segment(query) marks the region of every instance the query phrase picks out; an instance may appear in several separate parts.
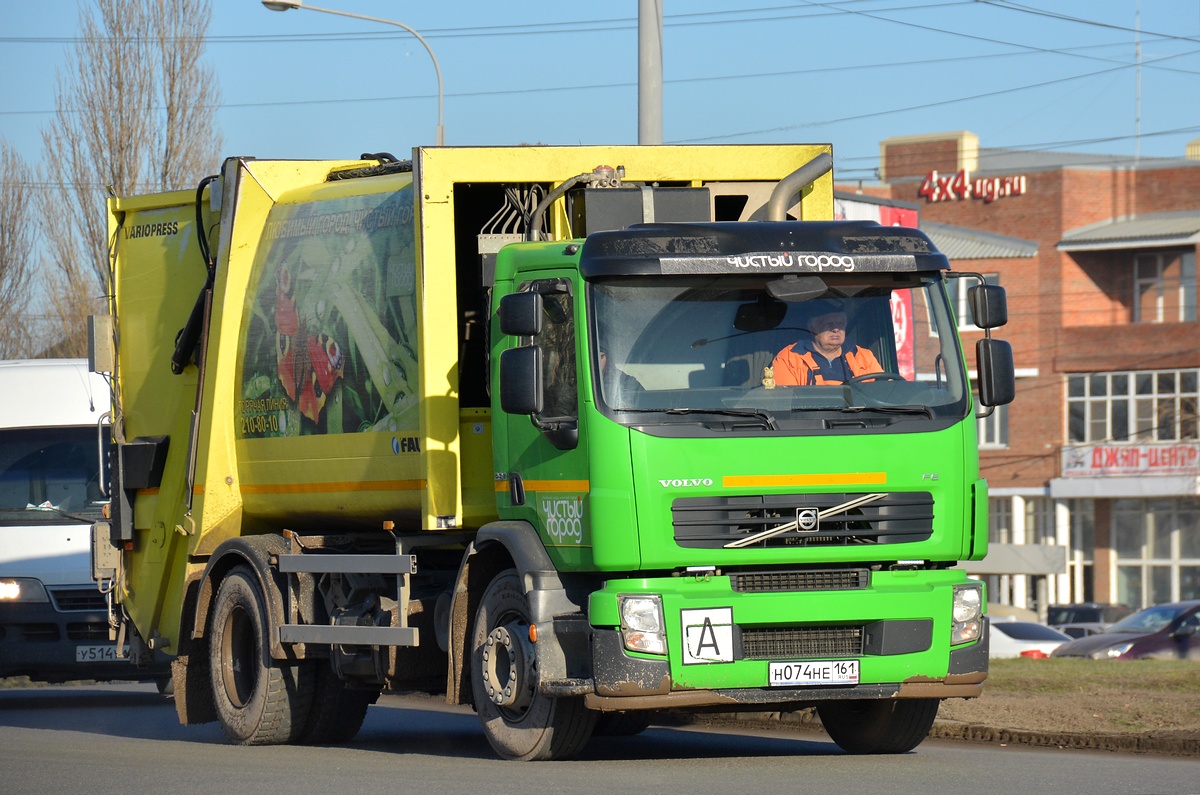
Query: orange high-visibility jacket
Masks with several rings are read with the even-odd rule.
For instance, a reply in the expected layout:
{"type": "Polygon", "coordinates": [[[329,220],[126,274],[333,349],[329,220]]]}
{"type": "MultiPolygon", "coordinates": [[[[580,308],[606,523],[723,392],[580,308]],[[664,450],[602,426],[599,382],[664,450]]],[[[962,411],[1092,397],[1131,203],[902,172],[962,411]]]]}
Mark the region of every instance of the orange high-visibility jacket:
{"type": "MultiPolygon", "coordinates": [[[[775,358],[772,364],[776,385],[835,385],[843,382],[823,375],[813,351],[802,345],[797,351],[800,342],[783,349],[775,358]]],[[[852,377],[884,371],[870,349],[854,346],[850,349],[844,348],[841,358],[852,377]]],[[[835,360],[831,365],[836,368],[839,360],[835,360]]]]}

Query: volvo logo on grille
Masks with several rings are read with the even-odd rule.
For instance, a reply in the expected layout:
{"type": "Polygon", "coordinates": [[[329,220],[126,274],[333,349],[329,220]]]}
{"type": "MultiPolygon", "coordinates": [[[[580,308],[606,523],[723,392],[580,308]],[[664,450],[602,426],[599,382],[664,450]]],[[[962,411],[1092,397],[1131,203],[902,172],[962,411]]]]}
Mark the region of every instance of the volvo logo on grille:
{"type": "Polygon", "coordinates": [[[818,529],[819,519],[819,509],[815,508],[801,508],[797,510],[796,526],[800,532],[814,532],[818,529]]]}

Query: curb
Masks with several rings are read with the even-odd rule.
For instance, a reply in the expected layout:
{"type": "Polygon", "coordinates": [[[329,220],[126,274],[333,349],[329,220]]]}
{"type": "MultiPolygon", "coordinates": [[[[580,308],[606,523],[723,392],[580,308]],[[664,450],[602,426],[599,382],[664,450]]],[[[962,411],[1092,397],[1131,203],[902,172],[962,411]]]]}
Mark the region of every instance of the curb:
{"type": "Polygon", "coordinates": [[[1173,756],[1200,757],[1200,739],[1167,735],[1161,736],[1154,733],[1138,734],[1089,734],[1064,732],[1056,733],[1000,728],[938,719],[928,735],[932,738],[1014,745],[1081,750],[1094,750],[1123,753],[1157,754],[1173,756]]]}
{"type": "MultiPolygon", "coordinates": [[[[928,737],[934,739],[1019,746],[1189,757],[1200,757],[1200,737],[1166,734],[1092,734],[1061,732],[1045,732],[996,727],[950,720],[936,719],[928,737]]],[[[712,713],[686,716],[685,722],[718,726],[752,723],[760,724],[769,723],[788,730],[823,732],[823,728],[813,709],[790,712],[730,713],[712,713]]]]}

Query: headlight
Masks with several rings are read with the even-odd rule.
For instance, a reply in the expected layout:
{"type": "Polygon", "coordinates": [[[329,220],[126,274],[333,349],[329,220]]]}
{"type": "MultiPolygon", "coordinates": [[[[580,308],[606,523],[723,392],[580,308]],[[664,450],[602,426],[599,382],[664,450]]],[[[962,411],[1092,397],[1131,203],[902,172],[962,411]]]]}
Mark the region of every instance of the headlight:
{"type": "Polygon", "coordinates": [[[1094,652],[1090,655],[1094,659],[1114,659],[1119,657],[1128,651],[1134,645],[1131,641],[1109,646],[1094,652]]]}
{"type": "Polygon", "coordinates": [[[656,654],[666,654],[665,625],[660,597],[656,595],[619,597],[622,639],[626,650],[656,654]]]}
{"type": "Polygon", "coordinates": [[[45,602],[49,601],[45,588],[39,580],[30,578],[9,578],[0,580],[0,602],[45,602]]]}
{"type": "Polygon", "coordinates": [[[952,645],[978,640],[982,634],[982,608],[983,600],[981,583],[954,586],[952,616],[952,645]]]}

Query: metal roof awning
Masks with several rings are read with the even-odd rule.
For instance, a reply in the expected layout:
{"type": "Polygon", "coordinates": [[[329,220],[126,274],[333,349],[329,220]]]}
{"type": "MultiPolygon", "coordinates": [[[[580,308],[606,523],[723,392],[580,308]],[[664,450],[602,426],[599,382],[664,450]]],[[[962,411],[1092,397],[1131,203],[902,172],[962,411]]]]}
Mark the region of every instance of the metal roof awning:
{"type": "Polygon", "coordinates": [[[1030,258],[1037,254],[1038,246],[1037,242],[1014,237],[941,223],[922,221],[920,227],[930,238],[938,249],[952,261],[964,260],[1030,258]]]}
{"type": "Polygon", "coordinates": [[[1200,242],[1200,211],[1158,213],[1116,218],[1068,231],[1057,245],[1058,250],[1067,252],[1193,246],[1200,242]]]}

